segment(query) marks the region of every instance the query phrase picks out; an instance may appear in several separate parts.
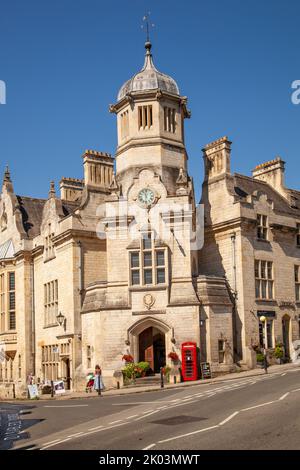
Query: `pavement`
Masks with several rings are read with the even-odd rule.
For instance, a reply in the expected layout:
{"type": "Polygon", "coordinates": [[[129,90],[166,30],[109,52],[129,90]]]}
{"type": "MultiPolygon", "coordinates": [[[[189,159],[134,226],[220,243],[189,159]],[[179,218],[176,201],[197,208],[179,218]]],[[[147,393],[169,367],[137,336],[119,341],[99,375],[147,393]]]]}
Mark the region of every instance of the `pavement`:
{"type": "MultiPolygon", "coordinates": [[[[261,375],[265,375],[265,370],[261,368],[257,368],[251,370],[221,375],[214,378],[194,381],[181,382],[175,384],[165,383],[164,388],[168,390],[171,389],[177,389],[199,385],[203,385],[217,383],[227,380],[234,380],[238,378],[253,377],[261,375]]],[[[161,384],[151,384],[143,386],[139,385],[135,387],[133,386],[116,389],[115,388],[107,389],[101,393],[105,396],[127,395],[130,394],[161,390],[161,384]]],[[[52,397],[48,394],[38,396],[40,400],[59,400],[87,398],[94,398],[98,397],[97,391],[89,392],[84,391],[80,392],[67,391],[63,394],[52,397]]],[[[268,375],[279,371],[283,371],[300,366],[300,364],[289,363],[284,365],[273,365],[268,368],[268,375]]],[[[7,401],[12,401],[8,399],[7,401]]]]}
{"type": "Polygon", "coordinates": [[[198,449],[208,450],[223,449],[230,450],[253,449],[300,449],[300,409],[299,405],[300,391],[300,366],[290,365],[271,366],[267,375],[261,370],[249,371],[199,382],[185,386],[185,384],[168,385],[164,389],[141,391],[137,394],[131,389],[105,392],[102,397],[87,398],[75,397],[71,400],[67,397],[51,400],[0,402],[0,449],[81,450],[105,450],[140,449],[152,451],[198,449]]]}

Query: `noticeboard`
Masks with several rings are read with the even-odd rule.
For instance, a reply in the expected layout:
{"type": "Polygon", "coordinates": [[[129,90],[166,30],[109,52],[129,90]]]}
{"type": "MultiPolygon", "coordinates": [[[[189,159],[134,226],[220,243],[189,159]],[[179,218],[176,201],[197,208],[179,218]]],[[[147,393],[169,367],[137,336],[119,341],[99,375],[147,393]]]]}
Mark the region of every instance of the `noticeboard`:
{"type": "Polygon", "coordinates": [[[207,363],[202,363],[200,364],[201,372],[201,378],[204,379],[212,378],[210,364],[210,363],[205,362],[207,363]]]}
{"type": "Polygon", "coordinates": [[[30,399],[34,399],[38,397],[39,395],[37,384],[27,385],[30,399]]]}

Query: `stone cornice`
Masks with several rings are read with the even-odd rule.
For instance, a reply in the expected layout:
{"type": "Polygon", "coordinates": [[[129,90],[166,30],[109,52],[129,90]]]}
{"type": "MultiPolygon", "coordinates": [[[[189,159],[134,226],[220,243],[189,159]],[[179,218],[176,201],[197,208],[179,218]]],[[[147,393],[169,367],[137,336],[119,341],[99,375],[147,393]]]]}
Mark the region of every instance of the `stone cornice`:
{"type": "Polygon", "coordinates": [[[145,102],[146,101],[161,100],[164,98],[169,99],[173,99],[171,100],[181,103],[184,107],[186,104],[186,97],[182,97],[162,90],[154,89],[155,90],[141,91],[133,91],[127,94],[118,102],[109,106],[109,112],[113,113],[117,113],[130,103],[130,106],[134,100],[137,103],[141,101],[145,102]]]}
{"type": "Polygon", "coordinates": [[[154,136],[150,138],[131,139],[123,145],[119,147],[116,152],[116,157],[117,157],[126,151],[131,148],[135,148],[151,146],[151,147],[156,146],[162,146],[162,147],[166,146],[171,147],[182,152],[186,153],[186,150],[184,144],[178,140],[163,137],[159,136],[154,136]]]}
{"type": "Polygon", "coordinates": [[[97,235],[97,232],[74,229],[69,229],[64,232],[55,236],[53,239],[54,246],[57,246],[65,241],[72,239],[72,238],[77,240],[75,240],[76,242],[78,239],[87,238],[98,239],[100,242],[100,240],[97,235]]]}

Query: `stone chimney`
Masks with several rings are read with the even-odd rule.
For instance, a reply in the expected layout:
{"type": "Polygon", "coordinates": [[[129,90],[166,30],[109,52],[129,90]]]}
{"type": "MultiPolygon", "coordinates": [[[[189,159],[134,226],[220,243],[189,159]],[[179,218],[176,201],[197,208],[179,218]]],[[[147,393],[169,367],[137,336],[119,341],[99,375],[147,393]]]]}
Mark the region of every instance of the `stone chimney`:
{"type": "Polygon", "coordinates": [[[205,180],[210,181],[215,178],[226,174],[230,175],[230,165],[231,143],[226,136],[206,145],[204,149],[202,149],[203,153],[204,162],[205,170],[205,180]]]}
{"type": "Polygon", "coordinates": [[[71,201],[76,201],[81,195],[84,185],[84,180],[73,178],[69,178],[63,177],[60,181],[60,188],[61,198],[62,200],[71,201]]]}
{"type": "Polygon", "coordinates": [[[252,174],[253,178],[263,181],[267,183],[277,191],[284,196],[286,196],[286,192],[284,175],[285,169],[285,162],[279,157],[274,158],[276,159],[258,165],[252,170],[252,174]]]}
{"type": "Polygon", "coordinates": [[[91,150],[86,150],[83,155],[84,169],[84,181],[85,185],[101,190],[105,192],[109,192],[109,187],[112,182],[113,178],[113,172],[114,166],[113,159],[110,154],[91,150]]]}

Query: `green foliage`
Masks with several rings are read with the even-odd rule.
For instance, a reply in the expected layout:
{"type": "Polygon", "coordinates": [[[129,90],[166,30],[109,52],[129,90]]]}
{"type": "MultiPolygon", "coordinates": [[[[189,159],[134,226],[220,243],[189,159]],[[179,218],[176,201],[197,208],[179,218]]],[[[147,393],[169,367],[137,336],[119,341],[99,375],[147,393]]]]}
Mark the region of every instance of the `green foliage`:
{"type": "Polygon", "coordinates": [[[150,366],[151,365],[147,362],[142,362],[144,361],[140,362],[137,365],[138,368],[145,372],[148,370],[149,370],[150,366]]]}
{"type": "Polygon", "coordinates": [[[264,356],[260,351],[258,354],[257,352],[256,359],[257,357],[257,362],[263,362],[264,360],[264,356]]]}
{"type": "Polygon", "coordinates": [[[146,372],[150,367],[150,364],[147,362],[142,362],[144,361],[137,363],[127,363],[125,367],[122,371],[123,372],[124,380],[127,383],[136,378],[138,378],[144,376],[146,372]]]}
{"type": "Polygon", "coordinates": [[[276,345],[274,354],[277,359],[279,359],[283,358],[284,354],[284,351],[282,346],[280,345],[276,345]]]}
{"type": "Polygon", "coordinates": [[[122,371],[125,379],[133,379],[135,375],[136,364],[132,363],[128,363],[122,371]]]}

